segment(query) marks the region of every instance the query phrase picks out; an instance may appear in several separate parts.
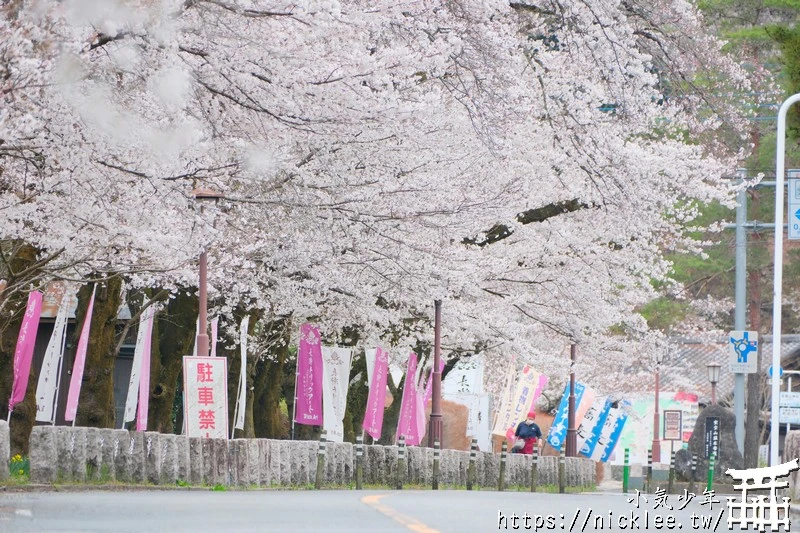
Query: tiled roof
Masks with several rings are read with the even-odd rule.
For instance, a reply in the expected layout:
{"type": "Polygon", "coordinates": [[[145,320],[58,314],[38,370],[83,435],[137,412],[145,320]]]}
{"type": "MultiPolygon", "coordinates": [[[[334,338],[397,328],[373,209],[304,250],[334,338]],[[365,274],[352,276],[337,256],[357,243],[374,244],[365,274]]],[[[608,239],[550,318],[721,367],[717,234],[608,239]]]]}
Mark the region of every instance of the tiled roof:
{"type": "MultiPolygon", "coordinates": [[[[720,380],[717,386],[717,397],[720,401],[733,394],[735,375],[728,370],[729,348],[728,338],[717,341],[697,341],[682,339],[673,339],[669,357],[662,362],[660,377],[662,390],[693,392],[702,398],[711,398],[711,386],[708,380],[707,365],[711,363],[721,364],[720,380]]],[[[796,359],[800,352],[800,341],[782,341],[781,361],[783,367],[792,366],[789,360],[796,359]]],[[[761,355],[761,370],[765,375],[772,362],[772,343],[767,340],[760,343],[761,355]]]]}

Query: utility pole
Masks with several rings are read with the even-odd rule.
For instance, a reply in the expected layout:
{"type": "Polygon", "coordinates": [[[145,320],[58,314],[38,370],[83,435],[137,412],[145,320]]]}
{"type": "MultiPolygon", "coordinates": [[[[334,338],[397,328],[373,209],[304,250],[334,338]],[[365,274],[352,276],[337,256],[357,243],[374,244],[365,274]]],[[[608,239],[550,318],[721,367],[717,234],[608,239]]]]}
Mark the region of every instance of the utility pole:
{"type": "Polygon", "coordinates": [[[566,444],[566,457],[577,457],[577,438],[576,415],[575,375],[575,368],[577,357],[577,344],[572,344],[570,350],[571,365],[570,366],[570,382],[568,401],[568,424],[566,444]]]}
{"type": "MultiPolygon", "coordinates": [[[[736,225],[735,278],[735,322],[734,329],[738,331],[746,330],[746,308],[747,238],[745,226],[747,219],[747,204],[748,198],[746,189],[741,189],[737,196],[736,225]]],[[[744,453],[745,427],[744,421],[745,415],[745,375],[741,373],[735,373],[734,394],[735,440],[740,453],[744,453]]],[[[736,173],[740,176],[740,185],[746,177],[746,170],[741,169],[736,173]]]]}

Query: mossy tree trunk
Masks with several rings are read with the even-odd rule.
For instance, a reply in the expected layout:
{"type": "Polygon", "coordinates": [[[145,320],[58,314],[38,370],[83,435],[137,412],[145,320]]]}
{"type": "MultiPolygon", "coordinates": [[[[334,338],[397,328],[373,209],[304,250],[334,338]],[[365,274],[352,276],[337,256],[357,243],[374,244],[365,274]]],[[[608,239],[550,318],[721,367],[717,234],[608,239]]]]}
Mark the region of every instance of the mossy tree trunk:
{"type": "Polygon", "coordinates": [[[266,352],[256,363],[253,396],[254,403],[253,410],[253,420],[255,436],[259,438],[287,438],[289,434],[289,417],[284,417],[281,411],[280,405],[282,397],[285,362],[289,354],[290,328],[291,321],[287,319],[278,319],[267,323],[262,330],[266,352]]]}
{"type": "Polygon", "coordinates": [[[362,426],[369,395],[369,387],[367,371],[366,358],[365,353],[354,353],[353,360],[351,367],[350,378],[351,384],[348,389],[347,402],[344,421],[344,437],[347,442],[355,442],[356,436],[363,432],[362,426]]]}
{"type": "Polygon", "coordinates": [[[164,433],[178,433],[182,428],[176,427],[174,411],[177,393],[182,389],[182,356],[191,355],[195,340],[198,311],[198,301],[194,291],[179,290],[175,297],[169,300],[166,311],[161,312],[154,328],[154,339],[158,339],[157,348],[154,343],[151,365],[151,389],[148,416],[148,429],[164,433]]]}

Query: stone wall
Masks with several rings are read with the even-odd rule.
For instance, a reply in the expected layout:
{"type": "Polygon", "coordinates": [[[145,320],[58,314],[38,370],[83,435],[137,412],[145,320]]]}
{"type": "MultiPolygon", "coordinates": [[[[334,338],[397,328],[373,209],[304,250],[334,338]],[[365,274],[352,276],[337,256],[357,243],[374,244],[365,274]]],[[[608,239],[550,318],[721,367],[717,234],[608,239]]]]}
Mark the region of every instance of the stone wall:
{"type": "Polygon", "coordinates": [[[10,433],[8,423],[0,420],[0,481],[5,481],[9,476],[10,448],[10,433]]]}
{"type": "MultiPolygon", "coordinates": [[[[162,485],[172,485],[181,482],[197,485],[244,487],[282,487],[311,485],[316,482],[318,442],[257,439],[201,439],[150,432],[58,426],[35,426],[30,441],[30,470],[32,483],[66,483],[98,481],[162,485]]],[[[398,446],[364,446],[363,482],[367,485],[395,485],[400,473],[407,485],[430,485],[432,481],[433,449],[414,447],[407,448],[404,471],[398,472],[398,446]]],[[[347,485],[355,482],[356,453],[354,444],[328,442],[326,448],[323,486],[347,485]]],[[[466,486],[470,452],[442,449],[440,463],[440,486],[466,486]]],[[[566,485],[571,486],[595,485],[595,463],[589,459],[566,458],[566,485]]],[[[501,456],[488,452],[479,452],[476,461],[476,486],[497,487],[501,456]]],[[[506,473],[506,486],[530,486],[531,456],[509,454],[506,473]]],[[[558,484],[556,457],[541,457],[539,464],[539,485],[558,484]]],[[[4,428],[0,424],[0,438],[4,428]]]]}

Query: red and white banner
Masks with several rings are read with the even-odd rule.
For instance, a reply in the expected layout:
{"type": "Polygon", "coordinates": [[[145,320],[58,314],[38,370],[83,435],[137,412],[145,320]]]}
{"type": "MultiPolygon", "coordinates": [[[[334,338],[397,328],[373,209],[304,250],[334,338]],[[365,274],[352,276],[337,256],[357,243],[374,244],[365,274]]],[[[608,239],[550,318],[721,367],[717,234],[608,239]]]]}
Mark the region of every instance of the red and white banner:
{"type": "Polygon", "coordinates": [[[352,349],[335,347],[322,346],[323,372],[323,428],[326,432],[326,439],[333,442],[344,442],[343,420],[345,415],[350,370],[352,355],[352,349]]]}
{"type": "Polygon", "coordinates": [[[75,421],[83,377],[87,350],[97,284],[95,282],[91,297],[84,320],[75,355],[65,413],[65,421],[75,421]]]}
{"type": "Polygon", "coordinates": [[[498,435],[505,436],[508,440],[513,436],[517,425],[524,420],[527,414],[533,407],[534,403],[546,386],[549,377],[538,372],[528,365],[525,365],[507,404],[502,407],[492,433],[498,435]]]}
{"type": "Polygon", "coordinates": [[[310,324],[302,324],[300,331],[300,338],[297,362],[297,371],[295,413],[295,423],[318,426],[323,424],[322,397],[322,378],[323,374],[320,336],[318,330],[310,324]]]}
{"type": "Polygon", "coordinates": [[[385,404],[388,373],[388,353],[379,347],[372,354],[372,363],[370,363],[370,354],[371,350],[367,350],[366,353],[368,368],[372,367],[372,371],[370,371],[369,392],[365,415],[362,427],[373,439],[377,440],[381,437],[385,404]]]}
{"type": "Polygon", "coordinates": [[[25,313],[20,328],[13,363],[13,380],[12,391],[9,401],[9,416],[15,405],[23,401],[27,388],[34,348],[42,305],[42,292],[34,291],[29,294],[25,313]]]}
{"type": "Polygon", "coordinates": [[[184,391],[184,417],[186,428],[186,433],[189,437],[228,438],[227,358],[221,357],[202,357],[184,356],[183,361],[184,391]]]}

